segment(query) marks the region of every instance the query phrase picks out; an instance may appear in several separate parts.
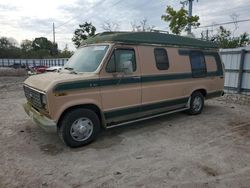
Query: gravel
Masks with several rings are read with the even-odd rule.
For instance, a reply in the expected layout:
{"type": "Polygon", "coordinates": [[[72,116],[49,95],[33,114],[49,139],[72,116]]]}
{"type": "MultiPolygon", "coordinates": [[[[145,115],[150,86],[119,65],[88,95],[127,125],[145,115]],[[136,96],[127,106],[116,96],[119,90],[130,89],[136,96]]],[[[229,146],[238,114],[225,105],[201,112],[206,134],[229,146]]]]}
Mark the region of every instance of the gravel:
{"type": "Polygon", "coordinates": [[[22,83],[26,77],[0,77],[0,125],[1,129],[0,136],[0,187],[8,188],[17,187],[48,187],[59,188],[98,187],[102,188],[109,187],[191,187],[219,187],[223,188],[230,187],[250,187],[250,108],[249,99],[244,99],[240,96],[231,95],[207,101],[203,113],[196,116],[189,116],[184,113],[179,113],[138,123],[103,131],[95,142],[85,147],[71,149],[65,146],[56,135],[46,133],[34,124],[24,112],[21,105],[25,100],[22,89],[22,83]]]}

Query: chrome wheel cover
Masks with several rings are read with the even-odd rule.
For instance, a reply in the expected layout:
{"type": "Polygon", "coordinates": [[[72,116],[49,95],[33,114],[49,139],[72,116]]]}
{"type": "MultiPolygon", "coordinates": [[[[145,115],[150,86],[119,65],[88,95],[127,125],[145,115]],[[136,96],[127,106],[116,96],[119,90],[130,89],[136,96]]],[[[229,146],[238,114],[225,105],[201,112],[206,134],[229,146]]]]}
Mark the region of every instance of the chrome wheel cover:
{"type": "Polygon", "coordinates": [[[74,121],[72,125],[71,124],[70,134],[72,138],[76,141],[84,141],[86,140],[92,135],[94,126],[92,121],[89,119],[85,117],[83,117],[74,121]]]}
{"type": "Polygon", "coordinates": [[[192,106],[195,112],[196,111],[197,112],[201,110],[202,106],[202,101],[201,97],[197,96],[196,96],[193,101],[193,105],[192,106]]]}

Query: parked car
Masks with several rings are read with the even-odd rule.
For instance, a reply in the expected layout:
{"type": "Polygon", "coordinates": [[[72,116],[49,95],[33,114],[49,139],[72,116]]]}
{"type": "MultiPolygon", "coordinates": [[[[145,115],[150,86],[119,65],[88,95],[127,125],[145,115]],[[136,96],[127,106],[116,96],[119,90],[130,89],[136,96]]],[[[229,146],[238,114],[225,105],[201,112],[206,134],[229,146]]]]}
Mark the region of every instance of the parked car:
{"type": "Polygon", "coordinates": [[[36,66],[32,68],[34,72],[39,73],[44,73],[47,69],[49,67],[42,65],[38,66],[36,66]]]}
{"type": "Polygon", "coordinates": [[[54,67],[50,67],[46,69],[46,72],[56,72],[62,69],[62,66],[52,66],[54,67]]]}
{"type": "Polygon", "coordinates": [[[149,32],[125,33],[102,33],[86,40],[86,44],[78,49],[59,73],[47,73],[29,77],[24,84],[24,91],[28,102],[24,106],[25,111],[36,123],[46,130],[52,132],[57,132],[67,146],[74,147],[82,146],[91,142],[96,138],[101,127],[108,128],[148,119],[176,112],[185,111],[192,115],[200,114],[203,110],[204,100],[223,95],[224,73],[217,46],[213,43],[174,35],[149,32]]]}
{"type": "Polygon", "coordinates": [[[28,67],[28,75],[32,75],[39,74],[46,72],[46,69],[49,67],[46,66],[40,65],[38,66],[34,66],[28,67]]]}

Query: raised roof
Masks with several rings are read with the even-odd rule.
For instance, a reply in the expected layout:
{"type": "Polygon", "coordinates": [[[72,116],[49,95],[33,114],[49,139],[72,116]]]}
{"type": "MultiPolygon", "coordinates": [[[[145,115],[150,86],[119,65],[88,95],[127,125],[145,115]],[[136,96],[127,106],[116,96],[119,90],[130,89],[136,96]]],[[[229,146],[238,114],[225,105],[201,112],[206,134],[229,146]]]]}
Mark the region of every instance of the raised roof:
{"type": "Polygon", "coordinates": [[[156,32],[104,32],[91,37],[84,41],[84,44],[102,43],[107,42],[113,42],[131,44],[152,44],[172,46],[186,47],[205,48],[218,48],[217,44],[213,42],[207,41],[203,41],[198,39],[180,36],[176,35],[160,33],[156,32]]]}

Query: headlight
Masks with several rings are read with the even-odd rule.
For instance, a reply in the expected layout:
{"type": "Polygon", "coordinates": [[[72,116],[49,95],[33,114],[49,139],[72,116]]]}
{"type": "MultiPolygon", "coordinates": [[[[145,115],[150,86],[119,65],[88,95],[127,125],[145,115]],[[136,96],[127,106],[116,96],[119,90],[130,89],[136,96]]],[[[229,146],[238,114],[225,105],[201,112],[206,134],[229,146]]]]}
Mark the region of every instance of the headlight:
{"type": "Polygon", "coordinates": [[[42,95],[42,100],[41,100],[43,105],[46,105],[47,103],[46,95],[42,95]]]}
{"type": "Polygon", "coordinates": [[[43,106],[46,111],[48,110],[47,104],[47,100],[46,95],[43,94],[41,97],[41,101],[43,106]]]}

